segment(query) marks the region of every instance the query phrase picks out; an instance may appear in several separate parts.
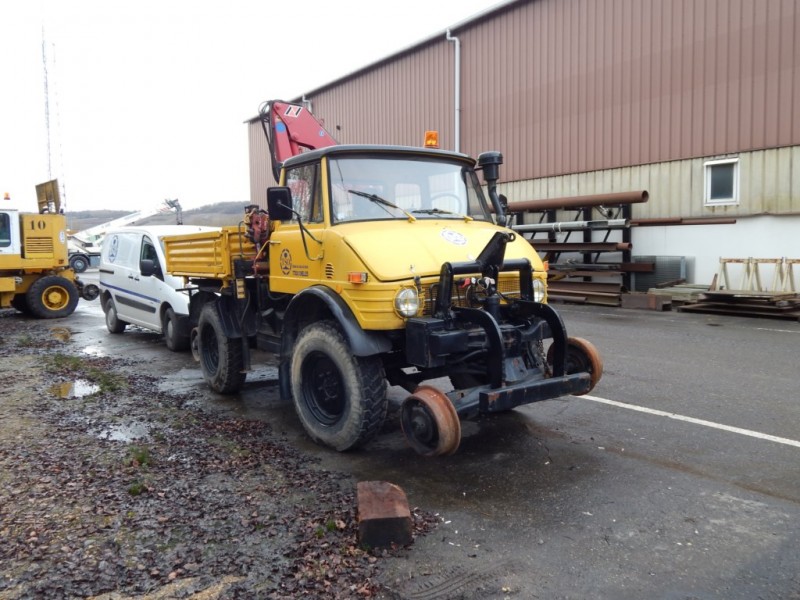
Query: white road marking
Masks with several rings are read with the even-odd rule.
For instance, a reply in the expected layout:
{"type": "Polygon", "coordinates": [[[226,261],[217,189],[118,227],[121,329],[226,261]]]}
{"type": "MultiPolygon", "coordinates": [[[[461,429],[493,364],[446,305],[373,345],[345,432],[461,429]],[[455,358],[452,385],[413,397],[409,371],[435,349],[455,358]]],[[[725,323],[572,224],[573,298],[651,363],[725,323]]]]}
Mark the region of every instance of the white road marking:
{"type": "Polygon", "coordinates": [[[786,445],[800,448],[800,441],[775,436],[741,428],[735,427],[659,410],[625,403],[590,395],[582,395],[575,398],[583,399],[653,415],[660,416],[704,426],[751,437],[786,445]]]}
{"type": "Polygon", "coordinates": [[[791,333],[800,334],[800,330],[787,330],[781,329],[767,328],[760,327],[755,329],[757,330],[774,332],[787,333],[791,333]]]}

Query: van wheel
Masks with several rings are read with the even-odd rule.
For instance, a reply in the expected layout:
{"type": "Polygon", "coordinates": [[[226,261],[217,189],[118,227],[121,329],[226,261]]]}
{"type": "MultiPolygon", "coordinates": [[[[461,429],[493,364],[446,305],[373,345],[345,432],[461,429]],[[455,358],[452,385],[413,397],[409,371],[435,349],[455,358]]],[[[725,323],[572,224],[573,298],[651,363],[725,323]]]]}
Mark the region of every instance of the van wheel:
{"type": "Polygon", "coordinates": [[[63,277],[57,276],[46,276],[35,281],[26,292],[26,301],[31,314],[39,318],[60,318],[69,316],[74,312],[79,300],[79,296],[77,288],[73,282],[63,277]]]}
{"type": "Polygon", "coordinates": [[[320,322],[309,325],[300,333],[293,352],[291,367],[291,381],[293,400],[297,414],[309,436],[317,442],[340,451],[345,451],[361,446],[376,436],[383,424],[387,413],[388,403],[383,365],[379,357],[355,357],[338,328],[331,322],[320,322]]]}
{"type": "Polygon", "coordinates": [[[189,337],[185,335],[181,334],[181,321],[172,308],[168,307],[165,312],[162,325],[162,330],[164,334],[166,345],[171,351],[176,352],[186,350],[189,346],[189,337]]]}
{"type": "Polygon", "coordinates": [[[201,312],[197,328],[201,370],[205,380],[211,389],[222,394],[234,394],[240,390],[246,378],[242,351],[241,340],[226,337],[216,309],[216,304],[212,302],[204,305],[201,312]]]}
{"type": "Polygon", "coordinates": [[[127,322],[123,321],[118,318],[116,308],[113,299],[109,297],[104,304],[105,318],[107,328],[110,333],[114,334],[118,334],[123,332],[127,326],[127,322]]]}

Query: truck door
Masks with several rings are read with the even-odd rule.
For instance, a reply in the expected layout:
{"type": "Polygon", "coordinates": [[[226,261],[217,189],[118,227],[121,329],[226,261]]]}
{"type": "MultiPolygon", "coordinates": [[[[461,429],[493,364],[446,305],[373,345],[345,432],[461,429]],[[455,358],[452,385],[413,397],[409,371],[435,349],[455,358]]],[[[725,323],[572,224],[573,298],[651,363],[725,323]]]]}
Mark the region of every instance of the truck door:
{"type": "Polygon", "coordinates": [[[303,233],[296,214],[290,222],[282,223],[278,234],[273,236],[270,245],[270,282],[273,290],[283,292],[294,293],[321,281],[324,233],[324,213],[322,201],[320,167],[319,163],[311,163],[290,169],[286,173],[285,185],[292,191],[293,208],[299,215],[307,231],[303,233]]]}

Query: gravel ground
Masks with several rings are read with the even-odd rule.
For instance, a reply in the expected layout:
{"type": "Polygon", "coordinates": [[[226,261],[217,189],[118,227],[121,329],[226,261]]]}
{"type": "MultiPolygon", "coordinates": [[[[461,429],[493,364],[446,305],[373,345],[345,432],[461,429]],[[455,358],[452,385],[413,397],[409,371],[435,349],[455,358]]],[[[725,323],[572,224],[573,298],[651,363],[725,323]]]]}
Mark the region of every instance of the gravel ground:
{"type": "MultiPolygon", "coordinates": [[[[326,471],[271,430],[268,424],[207,411],[187,393],[160,392],[156,378],[139,374],[143,369],[134,358],[114,359],[88,356],[70,339],[69,320],[35,321],[8,310],[0,310],[0,549],[0,600],[24,598],[188,598],[384,598],[392,595],[377,583],[382,558],[409,552],[405,547],[382,552],[358,546],[354,480],[342,474],[326,471]]],[[[415,535],[423,535],[437,526],[435,516],[414,510],[415,535]]]]}

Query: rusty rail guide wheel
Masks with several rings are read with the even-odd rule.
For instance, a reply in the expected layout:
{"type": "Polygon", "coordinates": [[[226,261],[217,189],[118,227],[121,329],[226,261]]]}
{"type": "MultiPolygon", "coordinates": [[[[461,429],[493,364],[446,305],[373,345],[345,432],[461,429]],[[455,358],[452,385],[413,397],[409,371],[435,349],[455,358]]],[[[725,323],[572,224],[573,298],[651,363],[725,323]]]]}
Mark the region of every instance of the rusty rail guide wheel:
{"type": "MultiPolygon", "coordinates": [[[[565,373],[570,374],[584,372],[588,372],[591,376],[589,389],[585,393],[592,391],[601,378],[603,371],[603,362],[601,357],[595,346],[586,339],[578,337],[567,337],[566,362],[565,373]]],[[[547,363],[552,366],[554,349],[552,344],[547,351],[547,363]]]]}
{"type": "Polygon", "coordinates": [[[445,394],[435,388],[423,385],[418,387],[404,402],[401,409],[401,424],[403,432],[409,444],[417,453],[427,456],[440,456],[453,454],[459,446],[461,437],[461,430],[460,421],[454,407],[445,394]]]}

